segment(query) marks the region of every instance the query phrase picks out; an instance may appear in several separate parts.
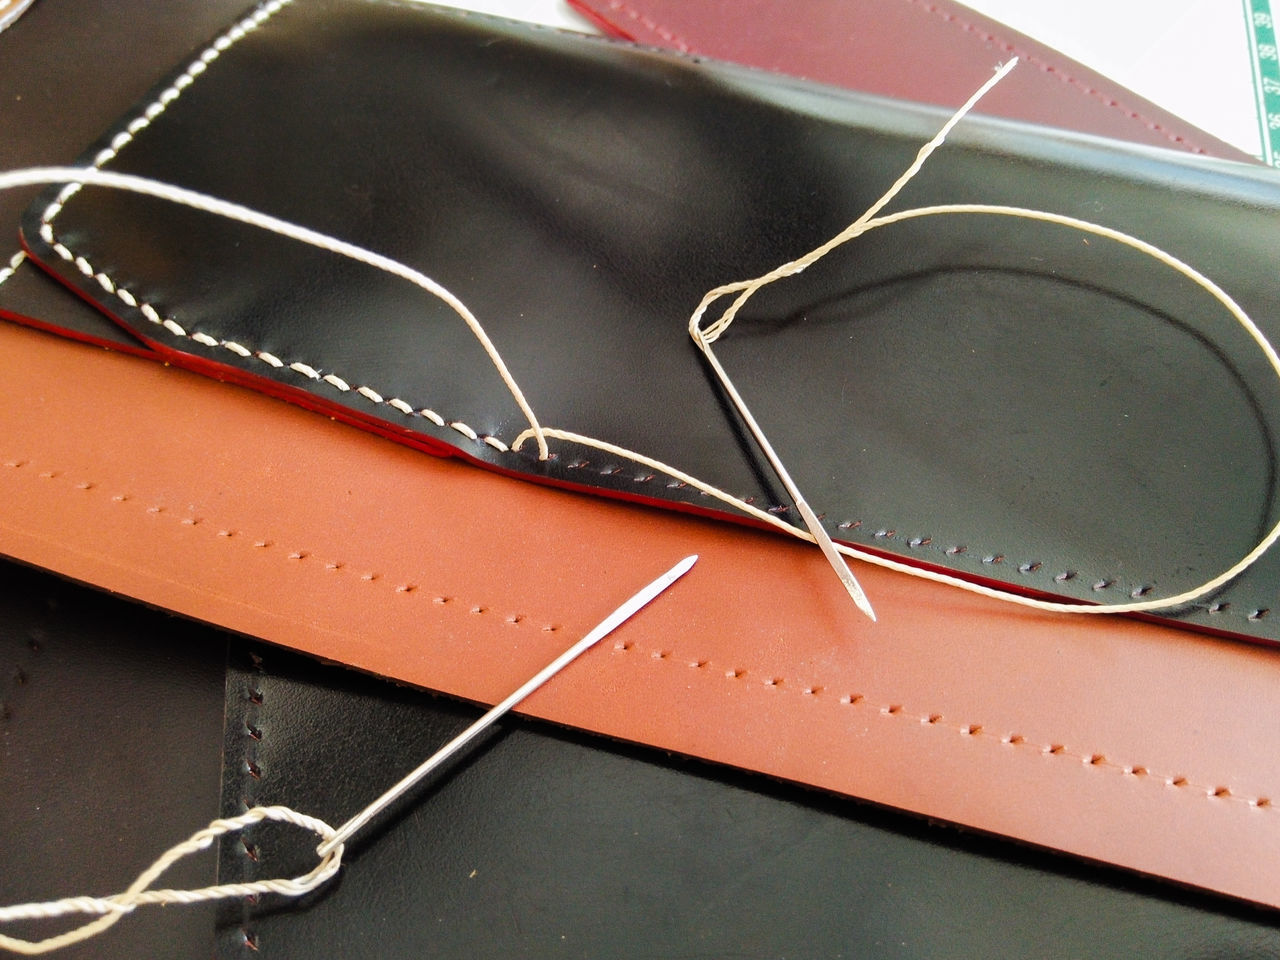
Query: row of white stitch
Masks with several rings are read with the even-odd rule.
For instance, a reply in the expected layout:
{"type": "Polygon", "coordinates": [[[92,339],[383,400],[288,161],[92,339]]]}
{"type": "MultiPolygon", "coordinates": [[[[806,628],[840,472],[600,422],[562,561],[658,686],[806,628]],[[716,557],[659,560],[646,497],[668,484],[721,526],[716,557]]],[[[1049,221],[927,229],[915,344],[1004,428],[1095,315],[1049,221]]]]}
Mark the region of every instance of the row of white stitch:
{"type": "Polygon", "coordinates": [[[11,256],[6,266],[0,270],[0,284],[2,284],[12,276],[24,261],[26,256],[24,251],[19,250],[11,256]]]}
{"type": "MultiPolygon", "coordinates": [[[[439,427],[447,426],[471,440],[481,442],[501,452],[509,452],[509,446],[500,439],[489,435],[480,435],[463,421],[447,422],[434,411],[427,408],[417,410],[399,398],[386,399],[369,387],[358,387],[356,391],[373,402],[390,406],[407,416],[417,415],[428,419],[439,427]]],[[[187,337],[206,346],[225,348],[243,358],[255,356],[274,367],[285,367],[284,363],[272,354],[263,351],[256,353],[233,341],[221,341],[202,333],[187,334],[174,320],[162,319],[150,304],[142,304],[140,309],[149,320],[164,327],[177,335],[187,337]]],[[[322,375],[311,365],[298,361],[288,365],[288,368],[313,380],[323,380],[344,393],[353,389],[347,381],[333,373],[322,375]]],[[[136,300],[123,287],[113,290],[103,282],[104,289],[114,293],[131,306],[137,306],[136,300]]],[[[87,275],[94,275],[91,265],[79,257],[76,265],[87,275]]],[[[53,230],[46,225],[41,231],[46,242],[54,244],[53,230]]],[[[21,254],[16,254],[12,261],[15,265],[21,262],[21,254]]],[[[96,274],[100,283],[108,279],[102,274],[96,274]]],[[[62,255],[68,260],[72,259],[72,254],[68,251],[62,255]]],[[[61,244],[55,244],[54,249],[66,250],[61,244]]],[[[1256,612],[1249,619],[1257,619],[1256,612]]],[[[5,278],[0,273],[0,283],[5,278]]]]}
{"type": "MultiPolygon", "coordinates": [[[[399,397],[387,398],[369,386],[352,387],[348,381],[335,374],[321,374],[318,369],[302,361],[285,362],[274,354],[264,350],[253,351],[234,341],[219,340],[202,332],[189,332],[174,319],[162,316],[151,303],[138,301],[126,288],[117,286],[105,273],[98,272],[85,257],[76,255],[58,241],[49,223],[41,226],[41,236],[64,259],[72,263],[81,274],[96,280],[106,292],[115,296],[128,306],[137,310],[150,322],[165,329],[175,336],[190,339],[205,346],[223,348],[243,358],[253,357],[276,369],[287,369],[317,382],[323,381],[342,392],[356,392],[375,404],[389,406],[407,416],[420,416],[441,427],[447,426],[471,440],[483,443],[501,452],[509,452],[509,446],[497,437],[480,434],[462,420],[448,421],[429,408],[416,409],[399,397]]],[[[16,255],[11,263],[21,263],[21,255],[16,255]]]]}
{"type": "MultiPolygon", "coordinates": [[[[293,0],[271,0],[240,21],[219,37],[207,48],[133,120],[119,133],[93,158],[92,167],[101,168],[118,156],[120,150],[132,142],[136,135],[164,112],[219,55],[248,33],[264,23],[281,8],[289,4],[293,0]]],[[[42,221],[47,224],[57,217],[69,199],[80,190],[81,184],[66,184],[42,215],[42,221]]],[[[0,283],[8,277],[0,274],[0,283]]]]}

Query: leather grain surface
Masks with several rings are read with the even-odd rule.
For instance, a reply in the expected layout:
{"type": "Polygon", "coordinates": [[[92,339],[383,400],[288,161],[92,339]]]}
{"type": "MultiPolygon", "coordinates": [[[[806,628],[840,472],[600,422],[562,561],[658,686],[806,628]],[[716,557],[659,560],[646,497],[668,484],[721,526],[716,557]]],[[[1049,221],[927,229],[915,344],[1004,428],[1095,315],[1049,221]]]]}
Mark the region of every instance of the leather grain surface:
{"type": "MultiPolygon", "coordinates": [[[[689,310],[716,283],[758,274],[838,232],[888,185],[945,115],[737,69],[388,2],[321,0],[284,5],[224,51],[140,130],[128,115],[86,157],[115,142],[105,166],[182,183],[340,236],[417,265],[457,294],[481,317],[543,423],[600,438],[664,461],[785,517],[789,507],[683,331],[689,310]]],[[[1280,388],[1257,347],[1209,297],[1142,256],[1062,228],[995,217],[929,218],[875,232],[759,297],[717,350],[796,479],[835,537],[966,576],[1091,602],[1175,594],[1226,570],[1273,524],[1280,388]]],[[[45,198],[30,209],[26,238],[47,267],[101,305],[169,361],[283,396],[411,444],[562,486],[732,516],[664,472],[557,440],[551,461],[509,449],[525,422],[470,332],[446,307],[401,281],[265,233],[152,201],[85,188],[51,216],[45,198]]],[[[1223,284],[1272,333],[1280,186],[1273,172],[1105,144],[1080,136],[978,119],[964,123],[906,192],[901,205],[966,201],[1037,207],[1104,222],[1164,246],[1223,284]]],[[[1228,587],[1166,616],[1206,631],[1277,640],[1280,558],[1274,552],[1228,587]]]]}
{"type": "Polygon", "coordinates": [[[879,625],[861,624],[818,552],[761,533],[537,487],[418,453],[233,386],[8,325],[0,328],[0,376],[10,387],[0,408],[0,496],[24,509],[0,516],[0,547],[4,552],[182,613],[366,670],[479,701],[495,702],[681,555],[700,553],[698,568],[570,675],[524,703],[534,716],[798,781],[1267,903],[1280,891],[1280,816],[1277,812],[1278,664],[1272,650],[1133,621],[1071,620],[1028,612],[887,572],[867,570],[863,582],[878,600],[879,625]]]}
{"type": "MultiPolygon", "coordinates": [[[[1104,958],[1273,957],[1277,932],[1271,918],[1104,869],[1074,863],[775,782],[513,718],[351,843],[348,865],[334,887],[298,906],[240,903],[222,914],[218,944],[220,958],[492,958],[851,958],[1104,958]]],[[[286,802],[337,824],[476,717],[480,711],[309,662],[273,648],[241,655],[229,674],[224,812],[239,813],[245,802],[286,802]]],[[[223,849],[223,880],[258,878],[307,869],[313,856],[306,836],[264,828],[223,849]]]]}
{"type": "MultiPolygon", "coordinates": [[[[0,36],[0,89],[4,94],[0,123],[0,169],[70,162],[82,151],[86,141],[100,134],[104,122],[131,107],[176,62],[204,42],[246,5],[242,0],[171,0],[126,23],[119,3],[85,0],[73,5],[57,0],[41,0],[0,36]]],[[[47,277],[29,261],[19,265],[12,275],[4,276],[19,246],[17,224],[34,191],[0,191],[0,316],[12,316],[121,349],[143,350],[142,344],[78,297],[54,295],[47,277]]]]}

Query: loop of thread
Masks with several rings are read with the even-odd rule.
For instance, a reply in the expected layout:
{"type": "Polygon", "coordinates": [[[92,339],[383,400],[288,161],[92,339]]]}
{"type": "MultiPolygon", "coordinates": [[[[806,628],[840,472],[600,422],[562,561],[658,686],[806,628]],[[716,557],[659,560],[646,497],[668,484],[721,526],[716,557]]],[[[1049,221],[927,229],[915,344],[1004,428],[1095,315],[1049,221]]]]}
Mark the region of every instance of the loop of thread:
{"type": "Polygon", "coordinates": [[[104,931],[140,905],[181,903],[186,904],[266,893],[297,897],[322,885],[338,871],[345,847],[339,843],[325,853],[311,871],[298,877],[216,885],[192,890],[148,889],[153,882],[178,860],[208,848],[216,838],[266,820],[284,822],[312,831],[326,841],[334,837],[337,832],[325,822],[283,806],[258,806],[234,818],[216,819],[186,840],[170,848],[141,873],[125,891],[105,897],[80,896],[49,902],[23,904],[0,908],[0,922],[28,919],[53,918],[75,913],[100,914],[98,918],[66,932],[43,940],[33,941],[0,935],[0,947],[25,955],[37,955],[83,941],[104,931]]]}

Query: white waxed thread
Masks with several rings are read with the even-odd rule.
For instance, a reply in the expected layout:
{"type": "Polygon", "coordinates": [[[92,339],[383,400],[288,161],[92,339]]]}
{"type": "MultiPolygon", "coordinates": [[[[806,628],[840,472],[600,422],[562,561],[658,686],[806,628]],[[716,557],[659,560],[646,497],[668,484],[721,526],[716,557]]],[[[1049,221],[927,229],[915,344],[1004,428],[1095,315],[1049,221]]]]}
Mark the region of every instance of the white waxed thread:
{"type": "Polygon", "coordinates": [[[699,558],[695,555],[685,558],[622,604],[585,636],[536,674],[392,787],[343,825],[316,849],[322,858],[338,847],[417,782],[444,763],[491,725],[521,702],[563,668],[614,630],[655,598],[688,571],[699,558]]]}
{"type": "Polygon", "coordinates": [[[283,806],[255,807],[237,817],[218,820],[161,854],[124,892],[106,897],[71,897],[56,901],[22,904],[0,908],[0,923],[25,919],[54,918],[74,913],[97,914],[98,918],[64,933],[35,942],[0,934],[0,947],[25,955],[37,955],[92,938],[141,905],[190,903],[267,893],[297,897],[326,883],[340,868],[346,841],[394,801],[431,773],[568,665],[659,596],[693,567],[699,557],[691,554],[635,593],[588,633],[439,750],[336,830],[325,822],[283,806]],[[322,838],[317,850],[318,864],[300,877],[218,885],[192,890],[148,890],[149,886],[173,864],[184,857],[208,848],[214,839],[268,819],[290,823],[308,829],[322,838]]]}
{"type": "Polygon", "coordinates": [[[309,872],[298,877],[219,885],[192,890],[148,890],[149,885],[179,859],[208,848],[216,838],[268,819],[293,824],[313,831],[325,841],[334,835],[334,829],[324,822],[281,806],[251,808],[239,817],[218,819],[161,855],[122,893],[103,898],[75,897],[52,902],[23,904],[0,909],[0,923],[23,919],[52,918],[73,913],[98,914],[98,918],[64,933],[38,941],[29,941],[0,934],[0,947],[25,955],[38,955],[86,940],[104,931],[141,904],[188,903],[268,893],[297,896],[316,888],[332,877],[340,867],[343,848],[337,845],[309,872]]]}
{"type": "MultiPolygon", "coordinates": [[[[396,260],[320,232],[211,196],[138,176],[114,173],[93,168],[59,167],[35,167],[0,173],[0,190],[24,186],[72,181],[78,184],[106,187],[158,198],[256,227],[348,258],[409,281],[444,302],[461,318],[481,345],[537,437],[540,459],[546,459],[549,454],[537,419],[521,389],[477,318],[454,294],[426,275],[396,260]]],[[[274,367],[284,367],[283,361],[268,352],[259,352],[259,356],[274,367]]],[[[157,312],[148,304],[140,308],[153,322],[164,324],[157,312]]],[[[381,403],[383,398],[369,387],[363,387],[358,390],[374,402],[381,403]]],[[[84,258],[78,258],[76,266],[92,275],[92,268],[84,258]]]]}
{"type": "MultiPolygon", "coordinates": [[[[746,283],[738,296],[723,316],[706,330],[701,329],[700,320],[707,306],[720,296],[717,291],[728,292],[740,286],[736,284],[718,288],[707,294],[689,321],[689,331],[732,403],[794,503],[808,531],[857,607],[874,621],[876,617],[869,600],[772,445],[712,349],[712,345],[728,327],[739,309],[759,288],[780,278],[797,274],[844,241],[842,233],[799,260],[782,265],[763,277],[746,283]]],[[[889,188],[845,233],[870,220],[914,177],[934,150],[943,143],[952,128],[998,83],[1017,65],[1017,57],[1000,68],[954,113],[933,138],[921,147],[911,165],[889,188]]]]}

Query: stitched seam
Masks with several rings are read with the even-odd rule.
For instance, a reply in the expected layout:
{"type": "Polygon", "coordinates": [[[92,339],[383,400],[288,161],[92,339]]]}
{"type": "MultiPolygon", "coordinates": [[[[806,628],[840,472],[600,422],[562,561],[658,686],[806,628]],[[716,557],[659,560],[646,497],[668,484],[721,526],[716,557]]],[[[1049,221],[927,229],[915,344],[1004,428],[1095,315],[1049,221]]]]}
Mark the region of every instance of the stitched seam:
{"type": "MultiPolygon", "coordinates": [[[[256,359],[277,370],[286,370],[316,383],[325,383],[342,393],[357,393],[376,406],[390,407],[406,417],[427,419],[438,428],[448,428],[475,443],[484,444],[501,453],[514,454],[507,443],[495,435],[479,433],[463,420],[446,418],[429,407],[416,408],[399,397],[388,398],[368,385],[353,386],[349,380],[300,360],[288,361],[264,350],[256,350],[237,341],[219,339],[202,332],[190,332],[171,317],[165,317],[150,303],[138,300],[124,287],[117,285],[107,274],[97,271],[85,257],[78,256],[57,238],[50,223],[44,222],[40,229],[41,238],[64,260],[73,264],[82,275],[97,282],[101,289],[173,336],[188,339],[205,346],[227,350],[242,359],[256,359]]],[[[1262,604],[1212,602],[1200,606],[1215,616],[1223,614],[1256,622],[1267,617],[1271,610],[1262,604]]],[[[1056,583],[1065,583],[1080,576],[1077,570],[1049,571],[1039,560],[1027,560],[1018,564],[1017,569],[1023,576],[1050,575],[1056,583]]],[[[951,559],[969,554],[968,547],[962,544],[934,548],[931,537],[917,535],[905,539],[909,548],[939,549],[951,559]]],[[[892,528],[880,528],[861,538],[863,542],[884,541],[899,537],[898,531],[892,528]]],[[[1116,577],[1104,576],[1093,580],[1093,592],[1101,593],[1116,586],[1116,577]]],[[[980,558],[983,566],[995,566],[1007,561],[1003,553],[987,553],[980,558]]],[[[834,524],[838,531],[852,531],[864,527],[863,520],[845,520],[834,524]]],[[[1138,599],[1150,593],[1153,587],[1149,583],[1139,585],[1130,591],[1131,598],[1138,599]]],[[[598,472],[604,477],[620,474],[624,468],[607,462],[598,472]]],[[[649,483],[658,478],[652,473],[641,473],[631,477],[636,484],[649,483]]],[[[568,469],[584,469],[592,466],[591,461],[579,459],[566,465],[568,469]]],[[[674,479],[666,483],[667,489],[678,489],[687,485],[674,479]]],[[[779,514],[790,512],[786,504],[769,508],[779,514]]],[[[743,497],[744,502],[753,504],[755,497],[743,497]]]]}
{"type": "Polygon", "coordinates": [[[687,42],[670,30],[662,26],[651,18],[636,10],[621,0],[609,0],[610,9],[623,14],[670,44],[682,53],[691,53],[691,47],[687,42]]]}
{"type": "MultiPolygon", "coordinates": [[[[1160,134],[1170,141],[1187,147],[1197,154],[1206,154],[1204,149],[1186,138],[1169,130],[1161,124],[1131,109],[1112,96],[1061,70],[1055,65],[1032,54],[1018,51],[1015,45],[927,0],[906,0],[974,35],[981,41],[994,44],[1009,53],[1017,53],[1021,59],[1032,64],[1106,107],[1117,110],[1151,130],[1160,134]]],[[[609,9],[623,14],[674,46],[683,53],[691,52],[691,46],[671,30],[659,24],[649,17],[635,10],[622,0],[609,0],[609,9]]]]}
{"type": "Polygon", "coordinates": [[[368,385],[356,385],[335,373],[322,373],[321,369],[300,360],[287,361],[268,351],[250,348],[237,341],[216,338],[202,332],[190,332],[173,318],[164,316],[150,303],[138,300],[127,288],[119,285],[106,273],[98,271],[88,259],[75,253],[57,238],[49,221],[45,219],[40,228],[41,239],[61,258],[72,265],[85,277],[96,282],[103,291],[138,313],[153,325],[163,329],[175,337],[184,338],[208,347],[224,349],[243,359],[257,359],[275,370],[286,370],[317,383],[323,382],[341,393],[356,393],[376,406],[389,406],[405,416],[426,418],[438,427],[447,427],[474,442],[483,444],[503,453],[510,452],[509,446],[498,437],[479,432],[462,420],[446,418],[430,408],[415,408],[400,397],[387,397],[368,385]]]}
{"type": "MultiPolygon", "coordinates": [[[[84,276],[97,282],[101,289],[173,336],[187,339],[208,347],[224,349],[243,359],[256,359],[277,370],[286,370],[316,383],[325,383],[342,393],[357,393],[376,406],[390,407],[406,417],[427,419],[438,428],[448,428],[475,443],[484,444],[501,453],[514,454],[507,443],[495,435],[479,433],[462,419],[448,419],[429,407],[416,408],[399,397],[387,397],[368,385],[353,386],[349,380],[300,360],[287,361],[265,350],[258,350],[236,341],[216,338],[203,332],[189,332],[173,318],[163,316],[152,304],[139,300],[105,273],[97,271],[85,257],[77,255],[57,238],[50,223],[45,221],[40,228],[40,236],[58,256],[74,266],[84,276]]],[[[1256,622],[1267,617],[1271,610],[1262,604],[1212,602],[1200,606],[1215,616],[1223,614],[1256,622]]],[[[969,553],[968,547],[962,544],[934,548],[931,537],[916,535],[905,539],[908,547],[938,549],[952,559],[969,553]]],[[[1025,560],[1016,567],[1023,576],[1050,575],[1039,560],[1025,560]]],[[[899,536],[897,529],[883,527],[860,539],[866,542],[891,540],[899,536]]],[[[1116,586],[1116,577],[1096,577],[1092,584],[1094,592],[1101,593],[1116,586]]],[[[1076,579],[1079,571],[1068,569],[1051,573],[1054,582],[1063,583],[1076,579]]],[[[989,553],[982,556],[981,563],[986,566],[1000,565],[1007,560],[1003,553],[989,553]]],[[[845,520],[834,524],[838,531],[852,531],[864,527],[863,520],[845,520]]],[[[1150,593],[1153,587],[1150,583],[1139,585],[1129,592],[1132,599],[1138,599],[1150,593]]],[[[597,470],[604,477],[621,473],[623,468],[611,462],[597,470]]],[[[636,484],[649,483],[658,478],[652,473],[641,473],[631,477],[636,484]]],[[[568,469],[584,469],[592,466],[591,461],[579,459],[566,465],[568,469]]],[[[666,483],[666,489],[678,489],[687,485],[673,479],[666,483]]],[[[782,514],[789,512],[788,505],[770,507],[771,512],[782,514]]],[[[739,497],[746,503],[754,503],[755,497],[739,497]]]]}
{"type": "MultiPolygon", "coordinates": [[[[252,350],[235,341],[216,339],[201,332],[190,333],[172,317],[163,317],[151,303],[137,300],[127,288],[119,286],[107,273],[96,270],[85,257],[77,255],[54,235],[52,223],[80,188],[79,184],[68,184],[41,214],[40,236],[59,257],[75,266],[78,271],[153,324],[163,328],[174,336],[189,339],[206,346],[223,348],[242,358],[253,357],[276,369],[287,367],[292,371],[313,380],[322,380],[341,392],[356,392],[376,405],[388,405],[407,416],[421,416],[441,427],[448,426],[470,440],[484,444],[502,452],[508,452],[508,445],[496,437],[480,433],[461,420],[448,420],[429,408],[416,410],[399,397],[387,398],[369,386],[352,386],[347,380],[335,374],[322,375],[314,366],[301,361],[287,363],[266,350],[252,350]]],[[[92,167],[101,168],[112,160],[191,86],[221,54],[261,25],[292,0],[271,0],[221,34],[166,88],[146,107],[93,159],[92,167]]],[[[0,273],[0,282],[8,278],[0,273]]]]}
{"type": "MultiPolygon", "coordinates": [[[[1116,762],[1102,751],[1085,752],[1069,749],[1058,741],[1037,744],[1014,732],[998,735],[986,732],[980,723],[957,724],[937,712],[919,713],[906,711],[899,703],[872,704],[859,692],[835,696],[820,682],[801,683],[757,670],[732,665],[722,670],[709,659],[679,659],[667,648],[648,649],[649,658],[687,667],[709,677],[718,672],[722,679],[733,681],[760,679],[761,687],[781,694],[790,693],[830,704],[832,709],[851,707],[873,709],[886,718],[911,720],[965,737],[993,737],[1009,748],[1037,750],[1044,755],[1074,761],[1084,766],[1157,782],[1169,788],[1199,792],[1209,800],[1231,800],[1259,810],[1276,806],[1269,796],[1248,797],[1234,794],[1224,786],[1196,782],[1180,774],[1158,774],[1141,765],[1116,762]]],[[[109,495],[112,501],[195,528],[225,540],[247,545],[249,549],[274,551],[285,562],[310,562],[334,573],[350,572],[362,581],[392,587],[391,593],[419,593],[416,584],[399,582],[375,572],[349,570],[344,563],[321,559],[304,550],[290,550],[265,539],[256,539],[241,530],[217,525],[202,516],[180,516],[157,504],[148,504],[128,494],[110,494],[101,484],[91,481],[77,481],[58,470],[39,470],[31,461],[8,459],[0,462],[0,467],[23,471],[43,480],[61,480],[66,489],[109,495]]],[[[438,605],[456,605],[457,612],[477,616],[495,613],[492,607],[479,603],[468,603],[452,596],[434,595],[429,601],[438,605]]],[[[640,652],[630,640],[614,644],[615,653],[640,652]]],[[[525,614],[509,614],[504,621],[513,626],[525,625],[529,619],[525,614]]],[[[540,630],[550,632],[560,629],[555,624],[545,623],[540,630]]]]}
{"type": "MultiPolygon", "coordinates": [[[[1197,783],[1180,774],[1159,774],[1140,764],[1119,763],[1100,752],[1082,752],[1069,749],[1061,742],[1034,743],[1014,732],[997,735],[986,731],[982,724],[956,722],[936,712],[915,713],[894,702],[874,704],[860,693],[843,694],[833,701],[840,706],[871,710],[883,718],[911,721],[965,738],[997,739],[999,743],[1011,749],[1033,750],[1043,755],[1075,762],[1085,767],[1150,781],[1170,789],[1189,790],[1211,800],[1232,801],[1256,810],[1268,810],[1276,806],[1269,796],[1248,797],[1232,793],[1226,786],[1197,783]]],[[[698,671],[704,678],[719,677],[728,681],[758,682],[765,689],[796,695],[816,701],[823,699],[833,702],[827,687],[817,683],[798,683],[775,675],[737,667],[722,669],[710,660],[677,658],[667,649],[640,650],[629,640],[613,644],[615,653],[649,653],[649,659],[698,671]]]]}
{"type": "MultiPolygon", "coordinates": [[[[180,98],[184,90],[195,82],[221,54],[261,25],[292,0],[270,0],[221,34],[187,66],[185,70],[113,138],[108,146],[99,151],[92,160],[92,167],[101,168],[112,160],[174,102],[180,98]]],[[[73,183],[66,185],[42,214],[42,222],[48,224],[61,212],[66,202],[80,190],[81,185],[73,183]]]]}
{"type": "Polygon", "coordinates": [[[0,270],[0,285],[3,285],[8,279],[14,275],[17,270],[25,260],[26,256],[25,251],[19,250],[10,257],[6,266],[0,270]]]}
{"type": "MultiPolygon", "coordinates": [[[[250,652],[253,672],[241,693],[243,710],[241,735],[248,738],[240,771],[242,813],[258,805],[259,787],[263,773],[256,745],[263,740],[265,724],[263,718],[266,697],[260,677],[263,672],[260,656],[250,652]]],[[[257,951],[257,936],[250,928],[251,908],[259,902],[257,894],[246,898],[241,908],[240,938],[242,947],[257,951]]],[[[247,828],[239,837],[240,848],[237,852],[250,862],[257,863],[261,857],[260,846],[249,839],[253,834],[247,828]]],[[[241,860],[241,880],[246,881],[254,870],[241,860]]]]}
{"type": "Polygon", "coordinates": [[[1140,122],[1148,129],[1160,134],[1170,141],[1186,147],[1199,154],[1206,154],[1204,149],[1186,138],[1169,130],[1161,124],[1128,107],[1114,97],[1069,74],[1062,71],[1055,65],[1029,53],[1019,51],[1015,45],[927,0],[906,0],[974,35],[981,41],[994,44],[1008,53],[1015,53],[1024,61],[1033,64],[1043,72],[1053,76],[1087,96],[1100,102],[1103,106],[1120,111],[1131,119],[1140,122]]]}

